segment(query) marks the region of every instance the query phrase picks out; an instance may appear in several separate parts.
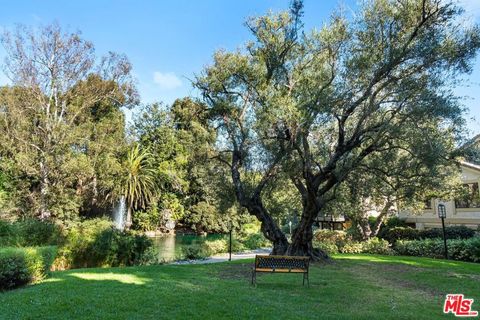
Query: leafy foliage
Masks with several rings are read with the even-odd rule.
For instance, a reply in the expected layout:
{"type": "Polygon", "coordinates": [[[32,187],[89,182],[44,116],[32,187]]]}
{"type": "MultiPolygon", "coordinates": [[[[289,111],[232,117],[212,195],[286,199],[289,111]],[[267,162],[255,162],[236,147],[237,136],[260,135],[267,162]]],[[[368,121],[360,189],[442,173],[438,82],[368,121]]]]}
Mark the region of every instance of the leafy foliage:
{"type": "Polygon", "coordinates": [[[126,224],[127,228],[130,228],[132,221],[132,210],[140,208],[145,208],[155,201],[159,193],[159,184],[156,170],[153,165],[151,153],[146,149],[141,150],[138,144],[129,150],[124,166],[127,171],[121,182],[121,193],[124,197],[127,205],[127,211],[126,224]]]}
{"type": "Polygon", "coordinates": [[[71,226],[67,231],[65,243],[60,247],[58,256],[54,264],[54,268],[60,270],[73,268],[88,267],[126,266],[151,263],[154,258],[152,250],[152,241],[144,235],[138,235],[129,231],[120,231],[114,228],[111,221],[99,219],[91,219],[71,226]]]}
{"type": "Polygon", "coordinates": [[[323,230],[317,230],[314,236],[315,237],[314,244],[331,254],[340,253],[360,253],[383,254],[387,255],[392,254],[392,250],[388,241],[374,237],[365,241],[356,241],[349,235],[345,232],[341,231],[336,231],[321,229],[323,230]]]}
{"type": "MultiPolygon", "coordinates": [[[[422,230],[415,229],[408,227],[395,227],[390,229],[384,233],[383,238],[387,240],[394,245],[398,240],[407,240],[426,239],[430,239],[443,238],[443,231],[441,228],[437,228],[422,230]]],[[[447,239],[467,239],[471,238],[475,236],[475,230],[469,228],[464,226],[450,226],[445,228],[445,232],[447,239]]]]}
{"type": "Polygon", "coordinates": [[[0,103],[2,107],[0,132],[3,138],[0,143],[1,171],[9,177],[10,188],[7,211],[10,217],[31,216],[53,219],[63,223],[78,217],[79,213],[89,213],[98,209],[108,207],[113,189],[118,182],[117,178],[120,171],[120,159],[125,147],[124,116],[120,108],[138,104],[138,97],[130,75],[131,66],[125,56],[111,53],[97,61],[92,43],[82,38],[79,33],[64,32],[56,23],[35,29],[19,26],[15,32],[6,31],[1,39],[6,52],[5,69],[13,85],[0,88],[0,103]]]}
{"type": "Polygon", "coordinates": [[[44,278],[49,272],[56,255],[56,247],[52,246],[46,247],[37,247],[15,248],[12,247],[0,248],[0,290],[10,289],[30,283],[34,283],[44,278]]]}
{"type": "Polygon", "coordinates": [[[0,220],[0,247],[4,246],[17,247],[32,247],[41,246],[58,245],[63,242],[63,236],[61,228],[57,225],[51,222],[38,220],[29,218],[23,221],[19,221],[12,223],[6,221],[0,220]]]}
{"type": "MultiPolygon", "coordinates": [[[[396,243],[395,250],[398,254],[403,255],[418,256],[436,258],[444,258],[444,244],[442,239],[423,239],[425,240],[399,241],[396,243]]],[[[480,237],[475,237],[468,239],[460,239],[448,240],[447,244],[449,257],[450,259],[457,260],[475,262],[480,262],[480,237]]]]}

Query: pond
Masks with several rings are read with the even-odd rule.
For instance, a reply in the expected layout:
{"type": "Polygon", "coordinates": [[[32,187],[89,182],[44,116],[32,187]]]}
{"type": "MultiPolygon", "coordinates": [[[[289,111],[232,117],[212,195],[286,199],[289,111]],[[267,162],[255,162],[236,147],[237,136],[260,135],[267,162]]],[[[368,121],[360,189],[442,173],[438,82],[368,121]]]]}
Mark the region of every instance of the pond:
{"type": "Polygon", "coordinates": [[[184,247],[195,243],[199,243],[206,240],[212,240],[221,239],[225,237],[225,235],[217,234],[210,234],[205,236],[195,235],[167,235],[156,237],[150,238],[154,241],[154,245],[158,250],[158,256],[160,261],[171,261],[178,260],[183,258],[182,247],[184,247]]]}

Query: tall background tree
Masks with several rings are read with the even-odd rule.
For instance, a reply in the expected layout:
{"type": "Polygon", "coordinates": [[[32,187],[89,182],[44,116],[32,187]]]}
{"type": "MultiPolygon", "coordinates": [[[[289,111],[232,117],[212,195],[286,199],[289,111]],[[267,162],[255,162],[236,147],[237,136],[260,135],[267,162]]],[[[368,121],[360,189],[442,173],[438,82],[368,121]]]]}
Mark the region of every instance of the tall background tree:
{"type": "MultiPolygon", "coordinates": [[[[462,10],[453,1],[431,0],[394,1],[390,0],[364,1],[354,18],[347,19],[340,13],[334,14],[330,22],[318,30],[303,32],[301,19],[303,7],[301,1],[293,1],[290,11],[251,19],[247,24],[254,38],[244,49],[236,52],[217,51],[212,65],[207,67],[197,78],[196,83],[211,111],[212,120],[218,127],[219,160],[228,166],[239,204],[260,220],[264,234],[274,245],[273,253],[283,253],[321,258],[324,254],[312,246],[312,227],[317,217],[335,197],[334,190],[371,158],[393,149],[403,152],[398,144],[404,137],[427,136],[456,137],[463,123],[462,109],[452,90],[458,76],[471,70],[471,63],[480,45],[478,26],[467,26],[461,22],[462,10]],[[264,205],[263,196],[265,188],[279,172],[287,174],[298,191],[302,205],[301,219],[289,242],[264,205]]],[[[429,152],[440,146],[426,145],[425,152],[429,152]]],[[[447,144],[439,147],[449,152],[452,146],[447,144]]]]}
{"type": "Polygon", "coordinates": [[[3,138],[0,144],[2,170],[8,173],[14,182],[16,191],[12,196],[17,204],[18,214],[38,216],[43,219],[50,218],[64,220],[77,216],[80,208],[98,204],[98,200],[106,200],[113,185],[112,180],[120,163],[119,157],[124,139],[124,118],[120,108],[133,106],[139,101],[130,75],[131,66],[126,57],[112,53],[100,59],[95,58],[93,44],[83,39],[79,32],[65,32],[56,24],[35,29],[21,26],[12,32],[5,32],[1,40],[6,52],[5,71],[11,81],[11,85],[0,89],[0,103],[2,110],[0,114],[0,130],[3,138]]]}
{"type": "Polygon", "coordinates": [[[144,106],[136,115],[131,129],[132,134],[142,147],[150,150],[158,179],[161,180],[161,189],[162,197],[158,198],[156,203],[151,203],[149,207],[134,213],[135,227],[142,229],[161,229],[166,220],[175,220],[184,227],[191,228],[198,233],[211,232],[228,232],[228,224],[224,217],[228,215],[236,220],[241,219],[241,215],[233,214],[232,210],[236,212],[236,207],[232,199],[231,190],[223,188],[224,170],[209,160],[214,149],[215,137],[215,131],[210,124],[206,105],[189,98],[178,99],[170,106],[158,103],[144,106]]]}

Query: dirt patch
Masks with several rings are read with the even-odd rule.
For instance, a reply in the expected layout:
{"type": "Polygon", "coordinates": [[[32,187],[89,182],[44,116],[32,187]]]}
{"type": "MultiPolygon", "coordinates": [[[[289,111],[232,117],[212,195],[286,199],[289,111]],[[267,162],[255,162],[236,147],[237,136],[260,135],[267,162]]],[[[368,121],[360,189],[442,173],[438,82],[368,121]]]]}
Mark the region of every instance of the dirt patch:
{"type": "Polygon", "coordinates": [[[237,264],[226,265],[222,266],[222,268],[215,274],[221,279],[236,279],[234,280],[243,279],[251,279],[251,273],[252,271],[253,263],[235,263],[237,264]]]}
{"type": "Polygon", "coordinates": [[[387,286],[395,288],[404,289],[416,290],[428,297],[434,297],[443,296],[444,293],[431,287],[423,285],[414,281],[403,279],[396,275],[401,274],[419,272],[425,272],[429,269],[405,265],[395,264],[360,263],[353,266],[351,265],[341,265],[340,262],[339,267],[348,272],[364,279],[373,284],[383,287],[387,286]]]}

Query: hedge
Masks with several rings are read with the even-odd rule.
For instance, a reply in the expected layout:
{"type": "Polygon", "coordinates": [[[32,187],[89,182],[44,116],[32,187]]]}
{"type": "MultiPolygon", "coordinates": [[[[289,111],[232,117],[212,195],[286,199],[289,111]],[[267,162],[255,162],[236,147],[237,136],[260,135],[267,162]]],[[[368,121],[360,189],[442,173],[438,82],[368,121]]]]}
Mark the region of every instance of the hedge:
{"type": "Polygon", "coordinates": [[[20,248],[10,247],[0,248],[0,290],[6,290],[30,283],[34,283],[44,278],[49,272],[57,252],[57,248],[54,246],[48,246],[44,247],[34,247],[20,248]]]}
{"type": "MultiPolygon", "coordinates": [[[[444,243],[442,239],[425,239],[423,240],[413,240],[409,241],[403,240],[398,240],[394,248],[395,252],[400,255],[417,256],[436,258],[444,258],[444,243]]],[[[475,237],[468,239],[457,239],[447,240],[447,246],[449,259],[472,262],[480,262],[480,237],[475,237]]]]}
{"type": "Polygon", "coordinates": [[[97,267],[109,267],[138,265],[156,263],[156,257],[152,240],[144,235],[129,231],[122,231],[115,229],[111,221],[103,219],[90,219],[72,226],[67,230],[64,242],[60,248],[58,256],[53,266],[54,270],[61,270],[74,268],[97,267]]]}
{"type": "Polygon", "coordinates": [[[355,241],[346,233],[342,231],[335,231],[322,229],[324,230],[317,230],[314,236],[314,246],[323,250],[330,254],[341,253],[361,253],[382,254],[386,254],[388,255],[393,253],[388,241],[382,239],[374,238],[361,242],[355,241]]]}
{"type": "MultiPolygon", "coordinates": [[[[399,240],[407,240],[428,239],[443,238],[443,229],[438,228],[423,230],[414,229],[409,227],[395,227],[390,229],[383,233],[382,238],[394,244],[399,240]]],[[[453,226],[447,227],[445,229],[447,239],[467,239],[471,238],[475,236],[475,232],[474,230],[464,226],[453,226]]]]}

